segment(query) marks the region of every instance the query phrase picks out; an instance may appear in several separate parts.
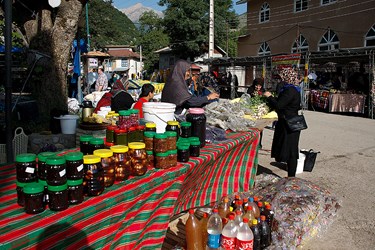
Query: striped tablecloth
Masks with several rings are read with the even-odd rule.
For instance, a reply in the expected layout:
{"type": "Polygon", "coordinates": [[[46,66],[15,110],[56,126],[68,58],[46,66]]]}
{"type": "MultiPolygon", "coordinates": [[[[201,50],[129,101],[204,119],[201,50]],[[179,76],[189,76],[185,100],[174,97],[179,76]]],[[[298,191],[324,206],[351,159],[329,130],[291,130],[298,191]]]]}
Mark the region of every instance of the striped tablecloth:
{"type": "Polygon", "coordinates": [[[54,212],[47,209],[43,213],[35,215],[24,214],[22,207],[18,206],[16,202],[15,167],[11,165],[0,167],[0,249],[78,249],[83,247],[91,249],[138,249],[142,248],[157,249],[162,245],[168,225],[170,217],[174,214],[192,207],[201,206],[215,201],[225,194],[250,190],[254,182],[257,166],[257,146],[259,139],[259,132],[255,130],[251,132],[228,134],[231,139],[221,144],[209,145],[202,149],[200,157],[192,158],[189,162],[167,170],[150,170],[144,176],[132,178],[123,183],[118,183],[106,189],[102,195],[96,197],[86,198],[82,204],[71,206],[66,210],[58,212],[54,212]]]}

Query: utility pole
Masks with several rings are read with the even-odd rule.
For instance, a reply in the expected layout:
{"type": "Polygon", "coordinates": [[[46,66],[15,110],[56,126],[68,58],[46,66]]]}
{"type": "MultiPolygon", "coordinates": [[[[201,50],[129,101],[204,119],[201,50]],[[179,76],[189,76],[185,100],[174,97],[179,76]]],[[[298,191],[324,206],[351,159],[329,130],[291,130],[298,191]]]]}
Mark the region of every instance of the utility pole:
{"type": "Polygon", "coordinates": [[[229,25],[227,21],[226,23],[226,56],[228,59],[229,55],[228,57],[229,49],[229,25]]]}
{"type": "Polygon", "coordinates": [[[214,47],[214,0],[210,0],[209,17],[209,58],[211,58],[213,57],[214,47]]]}
{"type": "Polygon", "coordinates": [[[90,47],[90,39],[89,24],[88,7],[88,2],[87,2],[85,7],[86,9],[85,13],[86,15],[86,24],[87,40],[87,48],[89,52],[91,48],[90,47]]]}

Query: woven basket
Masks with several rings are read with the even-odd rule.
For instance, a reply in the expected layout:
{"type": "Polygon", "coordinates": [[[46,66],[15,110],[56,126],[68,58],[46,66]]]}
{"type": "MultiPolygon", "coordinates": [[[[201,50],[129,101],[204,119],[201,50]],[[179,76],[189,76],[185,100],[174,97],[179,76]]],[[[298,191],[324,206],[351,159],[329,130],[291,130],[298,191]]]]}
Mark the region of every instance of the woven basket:
{"type": "Polygon", "coordinates": [[[14,159],[15,161],[15,157],[19,154],[27,153],[28,137],[24,132],[22,128],[21,127],[17,127],[19,128],[16,128],[14,137],[13,142],[14,159]]]}

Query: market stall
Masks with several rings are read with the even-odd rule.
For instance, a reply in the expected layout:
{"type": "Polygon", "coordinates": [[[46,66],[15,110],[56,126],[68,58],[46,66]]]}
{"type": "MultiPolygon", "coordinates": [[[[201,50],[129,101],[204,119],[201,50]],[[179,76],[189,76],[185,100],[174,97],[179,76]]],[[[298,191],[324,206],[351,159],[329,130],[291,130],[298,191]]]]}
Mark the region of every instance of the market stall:
{"type": "Polygon", "coordinates": [[[310,104],[313,109],[319,109],[330,112],[351,112],[364,114],[365,108],[366,95],[361,94],[347,93],[332,93],[326,90],[309,90],[310,100],[310,104]]]}
{"type": "Polygon", "coordinates": [[[16,201],[15,165],[8,165],[0,168],[0,177],[2,200],[0,207],[0,240],[2,249],[27,248],[45,249],[58,248],[77,249],[84,246],[89,246],[94,249],[105,248],[112,248],[139,249],[145,247],[160,248],[166,233],[169,220],[173,214],[195,206],[202,206],[218,199],[224,195],[235,192],[246,192],[253,186],[257,168],[257,147],[259,140],[259,131],[255,129],[248,132],[234,133],[228,134],[228,140],[217,144],[210,144],[203,148],[199,157],[192,158],[186,163],[181,163],[176,167],[165,169],[149,169],[145,175],[132,178],[122,183],[118,183],[106,189],[101,196],[86,198],[84,202],[59,212],[53,212],[48,209],[41,214],[33,215],[26,214],[16,201]]]}

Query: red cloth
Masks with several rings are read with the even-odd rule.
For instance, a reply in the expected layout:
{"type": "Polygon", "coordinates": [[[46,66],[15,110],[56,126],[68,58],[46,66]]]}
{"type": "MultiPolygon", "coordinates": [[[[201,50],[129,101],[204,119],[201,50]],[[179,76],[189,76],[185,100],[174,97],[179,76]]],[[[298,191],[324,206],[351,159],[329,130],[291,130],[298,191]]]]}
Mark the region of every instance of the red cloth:
{"type": "Polygon", "coordinates": [[[111,101],[112,93],[110,92],[108,92],[104,94],[97,104],[96,109],[95,107],[94,113],[97,113],[100,109],[101,107],[110,106],[111,106],[111,101]]]}
{"type": "Polygon", "coordinates": [[[143,98],[143,97],[139,99],[136,103],[133,108],[136,109],[140,110],[139,111],[139,116],[140,118],[144,118],[143,114],[143,110],[142,109],[143,103],[148,102],[145,98],[143,98]]]}

